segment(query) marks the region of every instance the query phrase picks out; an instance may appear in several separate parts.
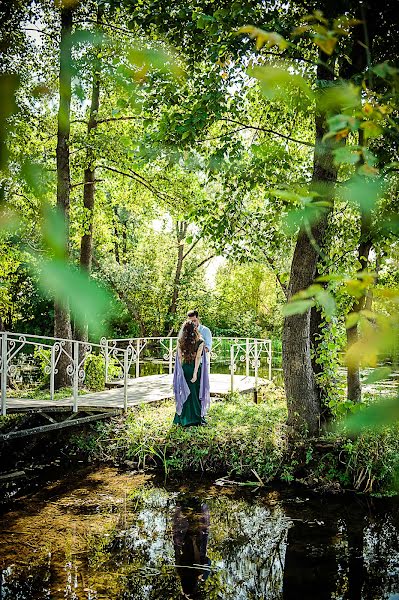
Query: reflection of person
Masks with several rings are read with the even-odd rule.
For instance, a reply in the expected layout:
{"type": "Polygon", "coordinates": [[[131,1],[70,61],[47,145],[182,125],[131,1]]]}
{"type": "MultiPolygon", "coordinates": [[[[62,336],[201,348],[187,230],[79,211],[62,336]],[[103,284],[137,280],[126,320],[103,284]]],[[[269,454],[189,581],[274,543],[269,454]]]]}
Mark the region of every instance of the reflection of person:
{"type": "Polygon", "coordinates": [[[209,508],[205,503],[195,506],[190,501],[191,506],[182,503],[177,506],[175,511],[173,525],[173,540],[174,544],[176,568],[181,580],[183,591],[186,597],[192,599],[199,598],[198,593],[199,582],[204,581],[209,577],[211,560],[206,556],[210,521],[209,508]]]}
{"type": "Polygon", "coordinates": [[[185,426],[202,424],[210,403],[209,375],[207,367],[206,355],[204,351],[204,342],[199,333],[198,329],[191,320],[186,320],[181,329],[179,335],[173,383],[176,405],[176,412],[173,423],[185,426]],[[204,360],[201,366],[201,356],[204,360]]]}

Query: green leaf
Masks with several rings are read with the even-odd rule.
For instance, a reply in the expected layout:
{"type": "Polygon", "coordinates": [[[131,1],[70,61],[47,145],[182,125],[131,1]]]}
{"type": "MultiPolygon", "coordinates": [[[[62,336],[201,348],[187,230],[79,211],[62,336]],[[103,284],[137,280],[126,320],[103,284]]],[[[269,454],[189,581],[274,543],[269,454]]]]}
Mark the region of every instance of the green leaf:
{"type": "Polygon", "coordinates": [[[294,92],[302,96],[304,95],[309,100],[314,100],[314,94],[307,82],[301,75],[291,73],[288,69],[288,64],[286,68],[267,66],[257,66],[248,70],[248,74],[259,81],[262,92],[267,98],[276,99],[287,100],[287,94],[294,92]]]}
{"type": "Polygon", "coordinates": [[[356,175],[342,188],[343,199],[360,207],[362,211],[369,213],[374,209],[380,196],[382,195],[384,188],[382,177],[368,177],[360,175],[356,175]]]}
{"type": "Polygon", "coordinates": [[[388,378],[392,371],[393,370],[389,367],[383,366],[385,367],[379,367],[373,370],[367,377],[363,382],[365,384],[369,384],[377,382],[388,378]]]}
{"type": "Polygon", "coordinates": [[[74,319],[82,327],[87,323],[91,332],[98,337],[104,333],[103,322],[108,321],[114,317],[113,298],[110,292],[89,278],[87,274],[72,267],[64,261],[59,259],[51,260],[42,259],[37,261],[37,272],[40,289],[45,296],[52,298],[62,305],[66,305],[68,301],[74,319]]]}
{"type": "Polygon", "coordinates": [[[56,207],[46,206],[43,212],[44,219],[43,220],[42,231],[44,243],[52,256],[57,259],[64,259],[66,250],[67,238],[67,232],[65,220],[62,212],[56,207]]]}
{"type": "Polygon", "coordinates": [[[302,314],[315,305],[314,300],[308,299],[310,300],[299,300],[287,303],[288,304],[284,305],[282,311],[284,316],[288,317],[297,314],[302,314]]]}
{"type": "Polygon", "coordinates": [[[345,147],[340,147],[333,150],[334,158],[334,162],[336,165],[343,164],[355,164],[359,162],[361,158],[361,151],[359,147],[343,146],[345,147]]]}
{"type": "Polygon", "coordinates": [[[324,312],[327,317],[333,317],[336,313],[336,305],[335,300],[331,293],[324,289],[316,294],[316,299],[319,304],[323,307],[324,312]]]}
{"type": "Polygon", "coordinates": [[[352,312],[354,313],[349,313],[346,317],[346,327],[347,329],[351,329],[353,327],[358,323],[360,318],[360,314],[357,312],[352,312]]]}
{"type": "Polygon", "coordinates": [[[346,428],[351,432],[358,433],[366,429],[377,429],[398,421],[399,417],[399,397],[393,398],[384,398],[379,400],[373,404],[364,408],[346,419],[341,427],[346,428]]]}

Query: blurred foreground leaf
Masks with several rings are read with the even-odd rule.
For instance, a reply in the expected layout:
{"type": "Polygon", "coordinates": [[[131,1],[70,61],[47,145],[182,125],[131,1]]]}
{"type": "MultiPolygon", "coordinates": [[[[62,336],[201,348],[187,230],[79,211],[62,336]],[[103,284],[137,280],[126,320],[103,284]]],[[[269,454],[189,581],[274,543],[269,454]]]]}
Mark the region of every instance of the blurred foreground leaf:
{"type": "Polygon", "coordinates": [[[90,331],[98,337],[104,333],[103,320],[108,321],[115,316],[115,307],[112,294],[88,277],[85,273],[74,268],[61,259],[40,259],[37,264],[39,286],[43,294],[47,297],[55,300],[62,305],[68,300],[72,314],[78,325],[82,327],[87,323],[90,331]]]}
{"type": "Polygon", "coordinates": [[[262,91],[265,96],[270,99],[279,99],[286,100],[289,94],[294,93],[306,98],[310,101],[314,99],[314,94],[307,82],[301,75],[289,72],[289,64],[287,67],[267,66],[257,66],[248,70],[248,74],[258,80],[262,91]]]}
{"type": "Polygon", "coordinates": [[[367,384],[375,383],[384,379],[388,378],[392,371],[390,367],[384,366],[385,367],[380,367],[373,370],[362,383],[367,384]]]}
{"type": "Polygon", "coordinates": [[[377,429],[389,425],[391,425],[399,419],[399,396],[392,398],[386,398],[379,400],[374,404],[370,405],[350,416],[339,427],[339,429],[345,429],[353,433],[358,433],[366,429],[377,429]]]}

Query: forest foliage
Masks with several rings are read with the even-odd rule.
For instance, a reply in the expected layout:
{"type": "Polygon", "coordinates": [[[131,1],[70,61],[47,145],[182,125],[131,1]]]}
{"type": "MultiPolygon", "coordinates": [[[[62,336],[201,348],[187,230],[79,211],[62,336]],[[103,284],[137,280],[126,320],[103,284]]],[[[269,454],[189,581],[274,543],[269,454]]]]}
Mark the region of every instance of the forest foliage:
{"type": "Polygon", "coordinates": [[[4,328],[46,334],[68,330],[76,336],[96,338],[106,329],[115,335],[166,335],[175,332],[188,308],[199,307],[203,321],[218,334],[283,337],[283,361],[289,423],[299,430],[304,424],[312,434],[337,411],[336,371],[343,351],[348,372],[347,408],[361,401],[360,368],[373,367],[373,380],[389,376],[392,367],[378,368],[382,359],[396,363],[398,352],[398,210],[397,99],[399,75],[393,41],[397,32],[393,2],[377,8],[371,3],[294,2],[265,8],[263,2],[208,2],[165,5],[161,0],[66,2],[14,2],[2,9],[1,136],[1,261],[0,314],[4,328]]]}

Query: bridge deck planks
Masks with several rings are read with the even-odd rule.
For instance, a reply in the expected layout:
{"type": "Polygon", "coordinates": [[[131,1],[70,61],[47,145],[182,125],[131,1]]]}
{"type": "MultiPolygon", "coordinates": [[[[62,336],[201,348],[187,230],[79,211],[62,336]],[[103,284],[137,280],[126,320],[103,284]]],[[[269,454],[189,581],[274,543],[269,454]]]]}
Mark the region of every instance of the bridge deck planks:
{"type": "MultiPolygon", "coordinates": [[[[128,407],[144,403],[153,402],[173,398],[172,375],[152,375],[129,379],[128,384],[128,407]]],[[[123,408],[123,387],[116,387],[109,390],[81,395],[78,400],[78,408],[108,409],[123,408]]],[[[52,407],[60,408],[73,406],[72,396],[52,402],[48,400],[38,400],[27,398],[7,398],[7,412],[13,412],[13,410],[40,409],[52,407]]],[[[230,390],[231,379],[229,374],[210,374],[210,380],[211,396],[222,396],[228,394],[230,390]]],[[[255,377],[234,375],[234,390],[243,393],[249,393],[255,390],[255,377]]],[[[264,384],[265,380],[258,378],[258,386],[264,384]]]]}

